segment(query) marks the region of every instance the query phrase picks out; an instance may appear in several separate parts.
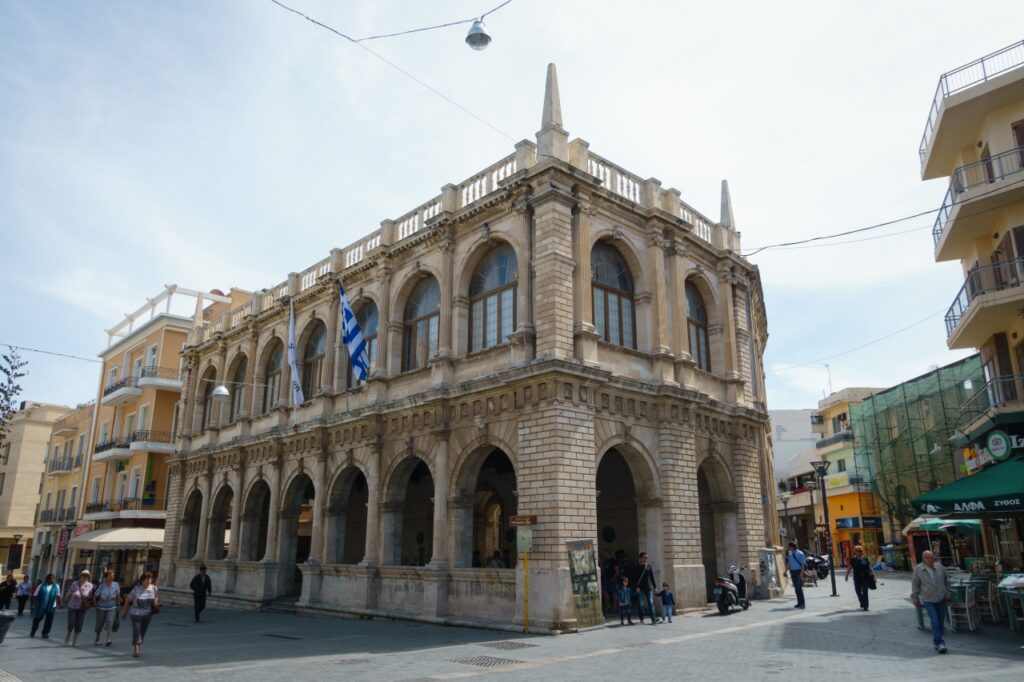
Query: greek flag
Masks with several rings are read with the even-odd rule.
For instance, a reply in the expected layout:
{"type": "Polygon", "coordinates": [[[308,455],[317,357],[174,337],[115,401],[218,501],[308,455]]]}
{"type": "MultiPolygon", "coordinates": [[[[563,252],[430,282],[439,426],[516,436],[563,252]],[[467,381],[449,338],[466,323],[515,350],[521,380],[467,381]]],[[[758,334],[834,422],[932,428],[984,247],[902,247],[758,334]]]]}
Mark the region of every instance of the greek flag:
{"type": "Polygon", "coordinates": [[[354,377],[360,381],[365,381],[369,372],[369,360],[366,346],[361,329],[342,285],[339,282],[343,340],[349,352],[354,377]]]}
{"type": "Polygon", "coordinates": [[[290,301],[290,314],[288,336],[288,359],[291,376],[291,386],[292,406],[296,407],[300,405],[304,402],[304,397],[301,385],[301,378],[298,371],[296,338],[295,329],[295,323],[294,304],[290,301]]]}

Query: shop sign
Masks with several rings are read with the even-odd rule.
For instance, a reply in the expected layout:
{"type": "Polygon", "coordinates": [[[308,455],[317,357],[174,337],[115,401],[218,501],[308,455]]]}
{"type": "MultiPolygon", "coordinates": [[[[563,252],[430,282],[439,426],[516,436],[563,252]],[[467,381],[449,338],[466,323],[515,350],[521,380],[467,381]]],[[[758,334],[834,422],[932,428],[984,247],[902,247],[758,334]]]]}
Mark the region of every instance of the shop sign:
{"type": "Polygon", "coordinates": [[[836,530],[861,528],[860,521],[861,521],[860,517],[845,517],[843,518],[835,518],[836,530]]]}
{"type": "Polygon", "coordinates": [[[1012,442],[1010,436],[1001,430],[996,429],[990,432],[986,439],[986,449],[991,457],[999,462],[1003,461],[1008,458],[1012,450],[1024,447],[1024,442],[1018,444],[1019,438],[1014,435],[1012,442]]]}
{"type": "Polygon", "coordinates": [[[840,472],[838,473],[832,474],[826,477],[826,487],[830,489],[843,487],[849,484],[849,476],[848,472],[840,472]]]}
{"type": "Polygon", "coordinates": [[[56,557],[62,557],[66,556],[68,546],[69,536],[68,528],[61,527],[57,545],[57,550],[56,557]]]}
{"type": "Polygon", "coordinates": [[[93,555],[93,550],[89,549],[90,550],[79,550],[79,559],[91,559],[93,555]]]}
{"type": "Polygon", "coordinates": [[[867,516],[869,517],[861,517],[862,527],[866,529],[874,528],[877,529],[882,529],[882,517],[867,516]]]}

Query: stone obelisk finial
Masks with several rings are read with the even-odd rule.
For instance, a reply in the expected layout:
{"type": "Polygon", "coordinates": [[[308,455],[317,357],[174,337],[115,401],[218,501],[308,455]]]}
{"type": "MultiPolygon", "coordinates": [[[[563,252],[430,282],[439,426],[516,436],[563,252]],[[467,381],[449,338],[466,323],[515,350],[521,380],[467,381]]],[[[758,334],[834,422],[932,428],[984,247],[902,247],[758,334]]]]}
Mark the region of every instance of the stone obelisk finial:
{"type": "Polygon", "coordinates": [[[720,224],[731,230],[735,230],[735,226],[734,217],[729,188],[727,180],[723,179],[721,187],[721,197],[720,224]]]}
{"type": "Polygon", "coordinates": [[[568,133],[562,127],[562,115],[561,111],[556,67],[553,63],[548,65],[543,108],[541,129],[537,134],[538,162],[541,163],[551,156],[568,162],[568,133]]]}

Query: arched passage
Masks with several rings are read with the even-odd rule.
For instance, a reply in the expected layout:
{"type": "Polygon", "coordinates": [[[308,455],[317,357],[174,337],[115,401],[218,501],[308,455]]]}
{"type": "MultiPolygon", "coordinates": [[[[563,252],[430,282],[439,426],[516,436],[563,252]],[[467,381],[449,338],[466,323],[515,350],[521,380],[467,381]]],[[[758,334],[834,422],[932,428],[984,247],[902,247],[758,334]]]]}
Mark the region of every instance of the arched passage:
{"type": "Polygon", "coordinates": [[[246,561],[259,561],[266,555],[267,536],[270,514],[270,488],[264,480],[258,480],[250,489],[246,498],[241,519],[242,523],[242,530],[240,540],[240,559],[246,561]]]}
{"type": "Polygon", "coordinates": [[[234,494],[230,486],[225,485],[220,488],[215,497],[211,509],[208,528],[208,544],[206,555],[209,559],[217,560],[226,558],[230,541],[230,523],[232,512],[234,494]]]}
{"type": "Polygon", "coordinates": [[[453,530],[455,534],[453,563],[457,567],[483,567],[514,568],[517,561],[515,530],[508,524],[508,517],[517,513],[516,493],[517,483],[515,468],[507,454],[499,448],[484,446],[475,451],[463,466],[452,519],[453,530]]]}
{"type": "Polygon", "coordinates": [[[420,566],[425,565],[432,559],[433,528],[434,482],[429,469],[424,461],[414,456],[409,456],[398,465],[391,476],[383,509],[382,522],[384,535],[383,552],[383,564],[388,565],[407,565],[420,566]]]}
{"type": "Polygon", "coordinates": [[[301,594],[302,574],[298,566],[309,558],[311,549],[313,505],[315,500],[315,487],[310,477],[303,473],[293,478],[283,496],[279,525],[279,594],[301,594]]]}
{"type": "Polygon", "coordinates": [[[709,601],[713,592],[715,578],[725,573],[730,563],[739,561],[737,538],[737,521],[731,486],[727,472],[722,464],[712,459],[707,459],[698,468],[697,475],[702,563],[704,564],[707,590],[709,601]]]}
{"type": "Polygon", "coordinates": [[[618,450],[613,448],[605,454],[598,467],[596,481],[598,494],[597,501],[597,523],[599,555],[603,557],[608,552],[617,553],[621,550],[627,559],[634,559],[640,550],[638,523],[638,509],[636,501],[636,491],[631,470],[625,459],[618,450]]]}
{"type": "Polygon", "coordinates": [[[361,562],[365,554],[368,493],[368,488],[365,476],[357,467],[349,466],[339,473],[335,480],[330,492],[330,503],[327,510],[327,521],[326,558],[327,563],[354,564],[361,562]]]}
{"type": "Polygon", "coordinates": [[[187,499],[181,521],[180,538],[180,557],[184,559],[190,559],[197,555],[199,530],[202,508],[203,496],[199,490],[194,490],[187,499]]]}

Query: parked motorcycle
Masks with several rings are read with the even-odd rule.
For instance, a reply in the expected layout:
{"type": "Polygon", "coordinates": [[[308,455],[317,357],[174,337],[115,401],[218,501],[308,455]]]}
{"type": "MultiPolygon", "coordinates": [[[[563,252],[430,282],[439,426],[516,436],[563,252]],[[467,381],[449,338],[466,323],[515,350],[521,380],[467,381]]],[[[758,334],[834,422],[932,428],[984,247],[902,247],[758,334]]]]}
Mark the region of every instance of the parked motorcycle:
{"type": "Polygon", "coordinates": [[[746,611],[750,605],[746,595],[746,580],[741,571],[735,566],[731,566],[726,575],[716,579],[714,591],[714,596],[719,612],[724,615],[728,613],[737,606],[746,611]]]}
{"type": "Polygon", "coordinates": [[[806,558],[804,569],[806,573],[812,573],[818,579],[826,579],[829,575],[829,569],[830,563],[828,554],[817,556],[810,554],[806,558]]]}

